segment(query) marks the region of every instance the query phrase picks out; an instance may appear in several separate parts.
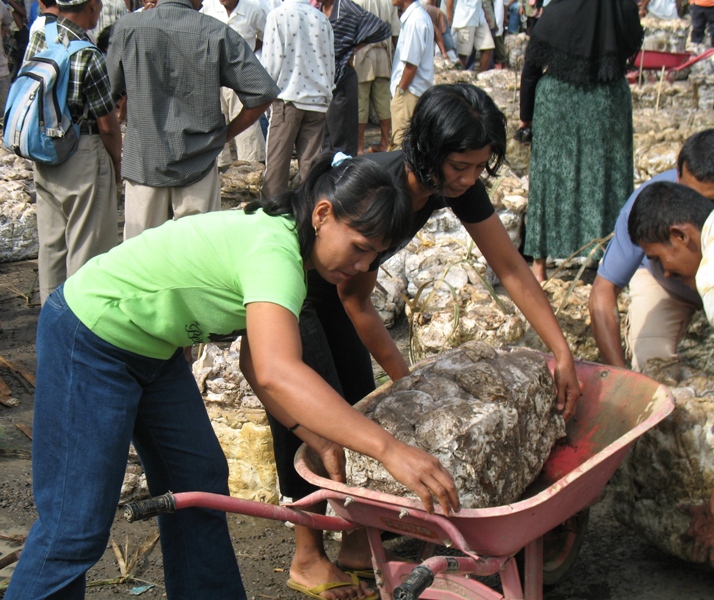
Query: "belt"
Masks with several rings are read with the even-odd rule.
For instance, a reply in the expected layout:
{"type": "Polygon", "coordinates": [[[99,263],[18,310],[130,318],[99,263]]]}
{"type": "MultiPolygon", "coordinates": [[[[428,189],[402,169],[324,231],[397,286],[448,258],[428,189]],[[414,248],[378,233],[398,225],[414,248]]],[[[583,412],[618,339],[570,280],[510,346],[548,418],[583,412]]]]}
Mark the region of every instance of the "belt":
{"type": "Polygon", "coordinates": [[[81,123],[80,126],[80,135],[89,135],[98,134],[99,132],[98,128],[97,128],[96,124],[81,123]]]}

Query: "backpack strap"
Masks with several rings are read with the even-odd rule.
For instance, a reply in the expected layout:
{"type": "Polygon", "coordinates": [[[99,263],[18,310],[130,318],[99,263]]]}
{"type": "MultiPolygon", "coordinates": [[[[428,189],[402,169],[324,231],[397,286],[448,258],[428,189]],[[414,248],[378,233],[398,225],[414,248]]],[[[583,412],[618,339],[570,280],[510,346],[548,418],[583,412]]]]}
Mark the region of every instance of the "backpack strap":
{"type": "MultiPolygon", "coordinates": [[[[67,38],[60,39],[59,32],[56,19],[54,21],[46,22],[45,29],[45,39],[48,46],[60,45],[64,47],[70,57],[81,50],[87,48],[91,48],[100,53],[100,50],[92,43],[85,40],[72,40],[68,41],[67,38]]],[[[88,119],[89,105],[85,105],[83,113],[75,125],[79,126],[88,119]]]]}
{"type": "Polygon", "coordinates": [[[45,29],[45,39],[48,46],[56,45],[60,45],[64,46],[70,56],[85,48],[92,48],[99,52],[99,50],[95,45],[88,41],[84,40],[76,40],[66,41],[66,38],[60,38],[56,20],[51,22],[46,22],[45,29]]]}

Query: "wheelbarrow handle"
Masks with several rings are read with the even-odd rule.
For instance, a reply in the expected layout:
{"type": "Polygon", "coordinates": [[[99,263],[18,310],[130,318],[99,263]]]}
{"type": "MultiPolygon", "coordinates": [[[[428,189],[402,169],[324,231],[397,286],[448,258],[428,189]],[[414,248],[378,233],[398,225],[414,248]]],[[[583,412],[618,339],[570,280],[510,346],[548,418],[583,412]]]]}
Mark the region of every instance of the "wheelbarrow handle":
{"type": "Polygon", "coordinates": [[[139,520],[147,520],[155,516],[162,514],[170,513],[176,511],[176,503],[172,493],[168,492],[163,495],[129,503],[124,506],[124,517],[129,523],[139,520]]]}
{"type": "Polygon", "coordinates": [[[423,565],[416,566],[406,580],[393,591],[393,600],[414,600],[418,599],[425,589],[433,583],[434,579],[434,574],[431,569],[423,565]]]}

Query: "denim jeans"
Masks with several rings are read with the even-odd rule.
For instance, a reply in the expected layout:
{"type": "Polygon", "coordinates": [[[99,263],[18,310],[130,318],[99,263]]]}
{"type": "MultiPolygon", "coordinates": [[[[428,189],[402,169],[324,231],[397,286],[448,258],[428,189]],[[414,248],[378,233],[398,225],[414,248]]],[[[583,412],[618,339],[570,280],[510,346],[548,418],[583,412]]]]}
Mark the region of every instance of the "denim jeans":
{"type": "Polygon", "coordinates": [[[520,29],[520,23],[519,2],[516,1],[509,6],[508,11],[508,32],[511,34],[515,34],[519,33],[520,29]]]}
{"type": "MultiPolygon", "coordinates": [[[[36,346],[38,363],[33,432],[33,488],[39,517],[32,528],[4,599],[9,600],[57,599],[70,600],[84,598],[85,574],[106,549],[118,501],[132,438],[145,470],[151,495],[192,490],[227,494],[227,462],[214,433],[193,376],[180,348],[169,360],[151,359],[120,349],[100,339],[79,321],[66,303],[61,286],[47,300],[40,314],[36,346]]],[[[244,600],[245,595],[224,513],[191,507],[158,518],[168,598],[244,600]]]]}

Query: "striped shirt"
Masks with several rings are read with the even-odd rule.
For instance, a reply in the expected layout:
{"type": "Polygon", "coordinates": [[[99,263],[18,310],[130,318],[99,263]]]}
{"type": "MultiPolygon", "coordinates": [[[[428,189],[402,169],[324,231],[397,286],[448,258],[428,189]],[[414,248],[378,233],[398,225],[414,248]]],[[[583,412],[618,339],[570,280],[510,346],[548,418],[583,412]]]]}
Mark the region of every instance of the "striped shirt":
{"type": "Polygon", "coordinates": [[[127,15],[115,23],[107,61],[114,99],[127,95],[127,123],[121,176],[137,184],[154,187],[183,187],[201,180],[212,167],[226,140],[227,126],[221,110],[220,91],[221,86],[234,90],[245,108],[257,107],[276,98],[280,90],[261,65],[243,38],[225,23],[196,11],[188,0],[160,0],[156,9],[127,15]]]}
{"type": "Polygon", "coordinates": [[[372,13],[366,11],[349,0],[335,0],[329,20],[332,25],[334,33],[335,65],[335,83],[338,84],[345,75],[348,63],[354,52],[356,47],[362,44],[368,44],[380,42],[391,37],[391,27],[372,13]]]}
{"type": "MultiPolygon", "coordinates": [[[[73,122],[78,124],[85,112],[85,106],[88,110],[87,117],[82,121],[94,127],[97,118],[107,115],[113,108],[110,83],[105,58],[98,49],[87,48],[79,51],[70,58],[70,75],[68,83],[67,102],[73,122]]],[[[57,19],[58,33],[69,40],[78,40],[91,41],[86,32],[80,26],[60,15],[57,19]]],[[[44,28],[36,30],[32,35],[25,54],[25,61],[49,47],[46,42],[44,28]]]]}

